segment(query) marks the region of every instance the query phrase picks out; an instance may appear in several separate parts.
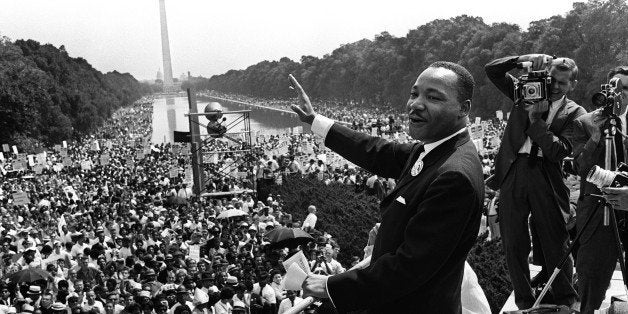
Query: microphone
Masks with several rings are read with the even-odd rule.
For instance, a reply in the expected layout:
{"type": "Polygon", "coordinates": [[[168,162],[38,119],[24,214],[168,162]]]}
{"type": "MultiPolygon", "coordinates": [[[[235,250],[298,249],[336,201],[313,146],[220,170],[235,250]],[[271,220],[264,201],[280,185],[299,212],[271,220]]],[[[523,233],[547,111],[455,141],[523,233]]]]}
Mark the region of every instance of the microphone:
{"type": "Polygon", "coordinates": [[[284,314],[296,314],[304,310],[314,302],[314,298],[310,296],[304,299],[300,302],[292,307],[293,308],[288,309],[284,314]]]}

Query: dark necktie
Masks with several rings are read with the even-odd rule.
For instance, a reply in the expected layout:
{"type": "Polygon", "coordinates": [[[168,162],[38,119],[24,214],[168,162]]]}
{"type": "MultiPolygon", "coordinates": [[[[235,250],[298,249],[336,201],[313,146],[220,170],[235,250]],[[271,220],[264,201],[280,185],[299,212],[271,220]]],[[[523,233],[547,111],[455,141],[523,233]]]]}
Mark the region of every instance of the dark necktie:
{"type": "MultiPolygon", "coordinates": [[[[531,166],[535,165],[538,158],[539,147],[538,143],[537,143],[533,141],[531,147],[529,156],[528,160],[528,164],[531,166]]],[[[542,115],[542,120],[547,121],[549,113],[549,108],[548,111],[544,112],[542,115]]],[[[529,118],[528,120],[528,128],[530,123],[529,118]]]]}

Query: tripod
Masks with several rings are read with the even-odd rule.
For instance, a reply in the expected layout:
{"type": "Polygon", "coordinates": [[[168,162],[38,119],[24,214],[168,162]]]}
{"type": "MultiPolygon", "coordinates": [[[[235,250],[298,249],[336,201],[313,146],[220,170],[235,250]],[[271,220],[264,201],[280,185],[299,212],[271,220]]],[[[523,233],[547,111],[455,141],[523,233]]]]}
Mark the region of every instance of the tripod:
{"type": "MultiPolygon", "coordinates": [[[[627,275],[625,262],[619,234],[615,212],[611,206],[602,195],[596,195],[592,194],[590,195],[599,198],[598,204],[588,215],[582,228],[570,245],[558,264],[555,268],[547,283],[536,300],[532,308],[523,312],[532,312],[541,308],[540,303],[545,296],[561,269],[567,261],[574,247],[589,224],[596,212],[602,207],[604,211],[603,225],[612,227],[616,244],[616,248],[618,252],[618,259],[621,269],[624,286],[624,290],[628,299],[627,275]]],[[[610,170],[615,170],[617,162],[616,152],[616,148],[614,144],[615,135],[618,133],[625,137],[625,135],[618,131],[616,127],[619,120],[618,116],[613,114],[608,119],[603,128],[605,136],[605,169],[610,170]]]]}

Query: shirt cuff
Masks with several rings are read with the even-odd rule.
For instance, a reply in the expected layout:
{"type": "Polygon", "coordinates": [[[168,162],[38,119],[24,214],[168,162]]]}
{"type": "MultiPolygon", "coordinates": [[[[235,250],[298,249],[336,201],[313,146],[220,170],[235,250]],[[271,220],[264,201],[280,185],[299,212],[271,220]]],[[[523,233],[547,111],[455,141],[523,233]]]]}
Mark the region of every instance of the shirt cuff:
{"type": "Polygon", "coordinates": [[[335,303],[334,303],[329,290],[328,285],[328,281],[330,277],[331,276],[327,276],[325,280],[325,289],[333,306],[335,307],[333,308],[336,308],[335,303]]]}
{"type": "Polygon", "coordinates": [[[313,133],[317,135],[322,137],[324,139],[327,135],[330,129],[334,122],[333,120],[321,115],[317,114],[313,120],[311,128],[313,133]]]}

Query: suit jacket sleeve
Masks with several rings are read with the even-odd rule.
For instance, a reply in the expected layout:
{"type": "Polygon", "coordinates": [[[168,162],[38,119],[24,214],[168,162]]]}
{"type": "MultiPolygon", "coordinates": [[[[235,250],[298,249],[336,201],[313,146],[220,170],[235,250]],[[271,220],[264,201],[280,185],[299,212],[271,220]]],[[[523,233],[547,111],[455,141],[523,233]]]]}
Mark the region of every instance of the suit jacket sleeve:
{"type": "Polygon", "coordinates": [[[537,142],[543,153],[543,157],[554,162],[561,162],[563,158],[569,156],[572,152],[572,148],[571,141],[573,137],[573,121],[580,116],[587,112],[581,107],[576,105],[576,110],[569,114],[567,122],[560,135],[556,135],[551,131],[549,130],[549,126],[544,120],[540,119],[531,124],[526,131],[526,134],[535,142],[537,142]]]}
{"type": "Polygon", "coordinates": [[[591,139],[591,135],[586,126],[587,122],[582,119],[578,119],[574,121],[574,135],[573,139],[574,151],[573,153],[574,157],[576,171],[581,178],[586,178],[590,170],[597,162],[597,161],[602,159],[604,154],[604,148],[601,142],[596,142],[591,139]]]}
{"type": "Polygon", "coordinates": [[[348,160],[374,174],[387,178],[399,178],[408,159],[413,146],[412,144],[401,144],[388,141],[378,137],[370,136],[360,132],[354,131],[337,123],[334,123],[325,139],[325,145],[348,160]]]}
{"type": "MultiPolygon", "coordinates": [[[[467,239],[469,235],[463,233],[472,222],[475,212],[480,207],[472,205],[478,203],[481,196],[473,189],[471,181],[458,171],[448,171],[439,175],[430,185],[420,203],[408,205],[416,207],[416,213],[410,219],[404,232],[404,241],[394,253],[385,253],[366,269],[350,271],[330,277],[327,284],[329,294],[339,312],[368,308],[392,302],[419,289],[431,289],[426,285],[452,257],[460,253],[456,251],[461,242],[467,239]]],[[[458,257],[464,259],[467,255],[458,257]]]]}
{"type": "Polygon", "coordinates": [[[514,85],[515,79],[512,75],[508,74],[508,71],[515,69],[517,65],[518,56],[510,56],[494,60],[485,66],[485,71],[487,76],[496,87],[505,95],[512,100],[514,99],[514,85]]]}

